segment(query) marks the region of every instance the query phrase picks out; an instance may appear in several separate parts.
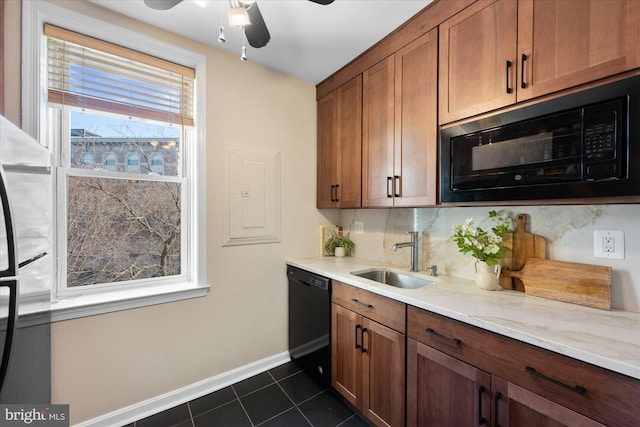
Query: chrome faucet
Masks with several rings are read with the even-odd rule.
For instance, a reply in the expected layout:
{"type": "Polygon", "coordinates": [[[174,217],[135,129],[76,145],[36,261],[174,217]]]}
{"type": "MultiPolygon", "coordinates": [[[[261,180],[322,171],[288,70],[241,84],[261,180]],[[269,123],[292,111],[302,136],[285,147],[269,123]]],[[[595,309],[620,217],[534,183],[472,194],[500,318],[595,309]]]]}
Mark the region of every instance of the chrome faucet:
{"type": "Polygon", "coordinates": [[[419,271],[418,266],[418,232],[410,231],[406,233],[411,235],[411,241],[409,242],[397,243],[393,245],[392,250],[394,252],[396,252],[398,248],[407,247],[411,247],[411,267],[410,271],[415,272],[419,271]]]}

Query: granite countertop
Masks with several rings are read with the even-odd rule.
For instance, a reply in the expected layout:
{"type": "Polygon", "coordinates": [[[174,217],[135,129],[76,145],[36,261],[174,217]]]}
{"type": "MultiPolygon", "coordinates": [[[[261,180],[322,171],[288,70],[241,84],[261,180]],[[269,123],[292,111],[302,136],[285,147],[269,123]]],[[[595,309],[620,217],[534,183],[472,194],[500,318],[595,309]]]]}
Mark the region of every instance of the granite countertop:
{"type": "MultiPolygon", "coordinates": [[[[417,274],[437,283],[418,289],[402,289],[361,278],[350,274],[355,271],[384,266],[371,261],[353,258],[317,257],[313,258],[288,260],[287,264],[379,294],[493,332],[635,378],[640,380],[640,314],[618,310],[607,311],[528,295],[521,292],[507,290],[487,291],[477,288],[474,281],[450,276],[431,277],[423,272],[417,274]]],[[[407,272],[401,269],[389,268],[394,271],[407,272]]]]}

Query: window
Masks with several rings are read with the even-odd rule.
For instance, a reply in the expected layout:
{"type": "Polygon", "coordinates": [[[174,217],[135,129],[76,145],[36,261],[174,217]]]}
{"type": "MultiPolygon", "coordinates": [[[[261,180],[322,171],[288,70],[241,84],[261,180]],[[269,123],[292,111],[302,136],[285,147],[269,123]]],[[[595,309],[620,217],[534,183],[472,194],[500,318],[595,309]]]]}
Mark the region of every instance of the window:
{"type": "Polygon", "coordinates": [[[124,285],[138,287],[188,281],[195,273],[193,264],[186,262],[193,243],[195,226],[192,214],[195,205],[193,162],[188,161],[186,152],[194,150],[195,139],[193,126],[194,70],[50,25],[45,25],[47,40],[48,116],[58,122],[60,138],[51,145],[57,152],[58,187],[62,189],[57,201],[58,223],[58,250],[60,257],[58,295],[89,290],[100,291],[124,285]],[[81,165],[69,159],[82,159],[81,165]]]}
{"type": "Polygon", "coordinates": [[[127,158],[127,166],[126,171],[130,173],[140,173],[140,156],[137,154],[130,154],[127,158]]]}
{"type": "MultiPolygon", "coordinates": [[[[55,214],[53,258],[54,280],[38,281],[46,291],[21,287],[21,294],[38,303],[31,308],[43,322],[64,320],[201,296],[208,294],[206,255],[205,123],[206,111],[205,97],[193,97],[195,87],[206,88],[206,57],[147,35],[45,1],[36,0],[22,2],[22,124],[25,131],[51,150],[54,161],[53,173],[57,181],[53,194],[58,204],[55,214]],[[116,281],[112,283],[75,286],[67,286],[67,214],[66,193],[69,182],[85,176],[104,180],[128,178],[131,184],[150,182],[159,185],[157,180],[180,182],[181,195],[180,274],[146,278],[139,274],[137,279],[116,281]],[[64,80],[58,83],[58,101],[55,94],[48,100],[48,40],[53,39],[74,43],[61,34],[59,38],[49,32],[45,37],[45,27],[57,26],[60,31],[72,35],[77,45],[90,48],[82,34],[91,35],[103,48],[94,49],[122,58],[132,51],[136,58],[150,56],[150,64],[160,68],[165,63],[175,75],[181,70],[196,70],[195,79],[191,79],[190,97],[184,97],[192,114],[184,115],[187,110],[170,105],[155,110],[155,116],[150,117],[154,109],[139,107],[125,99],[100,99],[86,91],[64,92],[64,80]],[[131,134],[120,134],[108,141],[89,125],[71,126],[81,116],[117,118],[136,126],[160,125],[164,131],[180,129],[177,137],[152,130],[141,135],[137,145],[151,144],[155,151],[148,148],[143,152],[118,144],[117,136],[131,138],[131,134]],[[164,154],[164,172],[162,176],[148,172],[148,155],[152,152],[164,154]],[[138,151],[141,162],[141,173],[126,175],[126,154],[138,151]],[[93,169],[82,168],[84,151],[94,153],[93,169]],[[172,154],[167,154],[167,148],[176,147],[172,154]],[[80,138],[85,138],[86,144],[79,144],[80,138]]],[[[127,68],[121,63],[119,69],[123,71],[127,68]]]]}
{"type": "Polygon", "coordinates": [[[117,156],[114,152],[109,152],[106,156],[105,162],[104,165],[104,169],[110,171],[116,171],[117,169],[117,156]]]}
{"type": "Polygon", "coordinates": [[[83,163],[84,167],[89,168],[93,167],[94,163],[94,158],[93,154],[89,153],[85,153],[83,157],[83,163]]]}
{"type": "Polygon", "coordinates": [[[159,174],[164,174],[164,160],[163,155],[159,154],[154,154],[151,158],[151,164],[150,166],[151,172],[159,174]]]}
{"type": "MultiPolygon", "coordinates": [[[[174,135],[173,139],[180,140],[181,128],[164,123],[153,124],[115,115],[106,115],[99,111],[80,111],[70,107],[53,105],[53,109],[58,109],[64,125],[68,116],[70,128],[89,127],[94,129],[91,141],[95,155],[106,159],[102,171],[91,162],[91,173],[71,163],[65,174],[66,201],[61,201],[66,209],[66,227],[61,227],[66,233],[66,288],[73,288],[144,280],[181,275],[181,231],[183,187],[185,181],[179,177],[179,168],[174,168],[153,178],[146,176],[151,170],[142,159],[152,156],[157,135],[174,135]],[[116,153],[120,153],[126,160],[122,166],[118,166],[116,153]],[[123,137],[123,128],[131,133],[132,137],[123,137]]],[[[60,152],[71,150],[71,157],[87,143],[86,137],[71,132],[70,138],[60,140],[60,152]]],[[[181,161],[180,144],[176,143],[170,153],[177,165],[181,161]]]]}

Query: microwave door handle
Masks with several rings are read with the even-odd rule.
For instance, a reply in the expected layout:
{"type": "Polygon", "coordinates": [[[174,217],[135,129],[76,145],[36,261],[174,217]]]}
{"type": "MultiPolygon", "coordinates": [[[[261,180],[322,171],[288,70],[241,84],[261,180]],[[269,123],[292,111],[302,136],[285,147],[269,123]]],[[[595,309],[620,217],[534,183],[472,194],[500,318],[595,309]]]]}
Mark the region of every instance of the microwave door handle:
{"type": "Polygon", "coordinates": [[[18,271],[17,250],[13,222],[9,202],[8,193],[6,185],[6,180],[3,169],[0,165],[0,205],[2,205],[2,210],[6,234],[6,249],[8,256],[8,265],[6,270],[0,270],[0,277],[12,277],[17,276],[18,271]]]}

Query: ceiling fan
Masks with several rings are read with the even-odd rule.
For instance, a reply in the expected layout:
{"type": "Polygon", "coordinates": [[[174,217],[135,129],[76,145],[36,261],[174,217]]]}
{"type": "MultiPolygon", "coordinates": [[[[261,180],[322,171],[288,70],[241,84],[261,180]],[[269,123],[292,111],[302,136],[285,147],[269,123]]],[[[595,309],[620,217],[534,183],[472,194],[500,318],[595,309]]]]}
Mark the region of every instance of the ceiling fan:
{"type": "MultiPolygon", "coordinates": [[[[244,15],[248,17],[249,22],[242,24],[230,24],[233,25],[242,26],[244,30],[246,38],[250,46],[257,48],[265,46],[270,41],[270,34],[261,13],[256,0],[229,0],[231,10],[242,11],[244,15]]],[[[148,7],[158,10],[166,10],[170,9],[184,0],[143,0],[148,7]]],[[[331,4],[334,0],[308,0],[315,3],[323,5],[331,4]]],[[[224,41],[224,36],[223,29],[221,26],[221,36],[220,41],[224,41]]]]}

